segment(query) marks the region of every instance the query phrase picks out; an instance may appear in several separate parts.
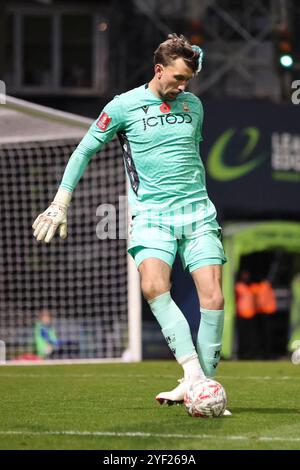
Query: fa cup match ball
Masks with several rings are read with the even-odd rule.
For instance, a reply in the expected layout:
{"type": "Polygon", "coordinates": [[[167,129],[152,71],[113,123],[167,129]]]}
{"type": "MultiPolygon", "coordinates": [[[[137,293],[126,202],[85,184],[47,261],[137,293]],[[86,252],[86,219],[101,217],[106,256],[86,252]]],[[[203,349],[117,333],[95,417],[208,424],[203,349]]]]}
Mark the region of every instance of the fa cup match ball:
{"type": "Polygon", "coordinates": [[[225,410],[227,402],[226,392],[223,386],[215,380],[209,379],[203,379],[205,380],[200,380],[190,385],[184,397],[184,406],[189,415],[193,417],[200,417],[204,418],[211,417],[217,417],[222,416],[225,410]]]}

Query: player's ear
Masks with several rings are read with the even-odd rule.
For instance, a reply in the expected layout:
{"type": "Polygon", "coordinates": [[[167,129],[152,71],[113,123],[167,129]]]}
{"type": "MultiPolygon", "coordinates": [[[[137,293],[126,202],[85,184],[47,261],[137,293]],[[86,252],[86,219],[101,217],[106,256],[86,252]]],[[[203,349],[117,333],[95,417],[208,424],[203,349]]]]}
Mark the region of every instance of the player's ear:
{"type": "Polygon", "coordinates": [[[163,65],[158,63],[159,64],[155,64],[155,69],[154,67],[155,73],[157,75],[158,79],[160,79],[162,75],[164,67],[163,65]]]}

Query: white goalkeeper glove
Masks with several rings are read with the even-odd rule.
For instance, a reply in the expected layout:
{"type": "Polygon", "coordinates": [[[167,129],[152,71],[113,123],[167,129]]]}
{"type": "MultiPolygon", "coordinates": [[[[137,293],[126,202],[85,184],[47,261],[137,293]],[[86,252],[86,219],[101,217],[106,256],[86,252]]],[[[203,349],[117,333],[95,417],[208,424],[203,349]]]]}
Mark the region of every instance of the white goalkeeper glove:
{"type": "Polygon", "coordinates": [[[34,230],[33,234],[37,241],[45,241],[43,242],[48,243],[52,240],[58,228],[60,237],[64,240],[67,236],[67,210],[70,203],[72,197],[72,193],[60,188],[57,193],[53,201],[49,207],[41,214],[37,217],[32,226],[34,230]]]}

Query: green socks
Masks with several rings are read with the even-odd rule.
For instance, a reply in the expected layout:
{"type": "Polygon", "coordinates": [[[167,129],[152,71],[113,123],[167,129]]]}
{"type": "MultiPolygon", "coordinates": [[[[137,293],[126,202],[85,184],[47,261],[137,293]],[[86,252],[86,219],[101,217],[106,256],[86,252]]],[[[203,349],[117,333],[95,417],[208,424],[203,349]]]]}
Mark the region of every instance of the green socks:
{"type": "Polygon", "coordinates": [[[147,301],[153,313],[161,327],[162,332],[167,342],[177,361],[181,364],[181,358],[186,358],[190,356],[195,355],[196,351],[192,338],[189,325],[183,314],[171,297],[170,292],[167,292],[153,299],[147,301]]]}
{"type": "Polygon", "coordinates": [[[224,321],[224,310],[209,310],[201,308],[201,319],[197,339],[197,350],[200,363],[203,370],[206,376],[212,378],[215,376],[217,366],[220,360],[221,346],[222,337],[224,321]]]}
{"type": "Polygon", "coordinates": [[[197,359],[195,361],[196,353],[191,334],[189,324],[181,311],[171,297],[170,292],[165,293],[148,301],[150,307],[161,327],[162,332],[167,342],[177,361],[185,367],[192,368],[185,371],[185,375],[202,375],[204,371],[205,376],[213,378],[220,359],[221,347],[224,319],[224,310],[209,310],[201,308],[201,319],[197,339],[197,350],[201,368],[197,359]],[[186,361],[189,363],[186,367],[186,361]]]}

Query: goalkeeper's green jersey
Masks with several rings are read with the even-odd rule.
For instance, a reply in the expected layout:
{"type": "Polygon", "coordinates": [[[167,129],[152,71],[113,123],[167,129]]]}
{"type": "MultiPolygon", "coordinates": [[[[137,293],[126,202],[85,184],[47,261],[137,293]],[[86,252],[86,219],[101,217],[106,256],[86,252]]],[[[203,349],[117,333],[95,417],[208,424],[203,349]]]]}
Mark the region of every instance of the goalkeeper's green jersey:
{"type": "MultiPolygon", "coordinates": [[[[73,191],[91,157],[117,134],[122,145],[127,176],[130,182],[129,199],[132,214],[138,214],[146,210],[157,211],[180,209],[186,206],[200,205],[206,223],[215,220],[215,207],[208,198],[205,181],[205,170],[199,154],[199,143],[202,139],[201,133],[203,118],[203,108],[201,102],[194,94],[187,92],[180,93],[175,100],[164,102],[152,92],[146,84],[118,96],[106,105],[99,117],[92,125],[72,155],[66,168],[61,185],[66,190],[73,191]]],[[[99,185],[107,183],[99,181],[99,185]]]]}

